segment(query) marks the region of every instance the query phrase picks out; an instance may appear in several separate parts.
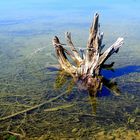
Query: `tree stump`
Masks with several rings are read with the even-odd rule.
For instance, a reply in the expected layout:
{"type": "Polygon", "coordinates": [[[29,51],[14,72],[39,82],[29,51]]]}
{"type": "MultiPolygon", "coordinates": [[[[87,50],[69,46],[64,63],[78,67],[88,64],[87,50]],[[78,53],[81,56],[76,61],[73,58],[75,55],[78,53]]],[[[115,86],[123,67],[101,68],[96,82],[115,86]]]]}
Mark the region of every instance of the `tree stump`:
{"type": "Polygon", "coordinates": [[[87,42],[87,46],[85,49],[81,49],[82,54],[80,56],[80,52],[78,52],[72,41],[71,37],[71,33],[68,33],[67,31],[66,36],[67,44],[70,49],[70,51],[69,51],[63,46],[66,44],[61,44],[58,37],[56,35],[53,39],[52,42],[55,49],[58,60],[61,70],[62,70],[73,77],[75,81],[76,82],[80,80],[84,86],[88,88],[89,90],[95,94],[100,88],[101,90],[102,82],[102,76],[100,76],[100,71],[102,67],[109,67],[113,65],[114,64],[106,65],[104,64],[107,59],[114,53],[117,53],[120,47],[122,46],[123,42],[123,38],[119,37],[115,43],[106,50],[103,53],[102,50],[104,46],[102,43],[104,34],[102,33],[104,32],[100,32],[99,19],[99,15],[97,12],[94,16],[93,22],[90,28],[89,37],[87,42]],[[75,64],[72,64],[69,60],[67,56],[68,56],[73,60],[75,64]],[[82,50],[86,50],[85,52],[82,50]]]}

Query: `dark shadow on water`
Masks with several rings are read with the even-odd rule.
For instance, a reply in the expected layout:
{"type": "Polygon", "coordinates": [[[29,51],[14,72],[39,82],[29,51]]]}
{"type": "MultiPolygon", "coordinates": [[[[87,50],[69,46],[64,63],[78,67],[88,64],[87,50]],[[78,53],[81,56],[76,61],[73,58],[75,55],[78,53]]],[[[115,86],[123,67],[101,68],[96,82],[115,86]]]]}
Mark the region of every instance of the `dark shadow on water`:
{"type": "Polygon", "coordinates": [[[47,70],[52,71],[59,71],[59,69],[55,67],[50,67],[52,66],[48,67],[47,66],[47,70]]]}
{"type": "MultiPolygon", "coordinates": [[[[137,72],[138,74],[140,71],[140,66],[133,65],[129,66],[128,66],[116,69],[111,70],[103,69],[101,71],[101,76],[102,74],[105,80],[104,84],[106,83],[110,83],[109,82],[112,78],[116,78],[121,76],[128,75],[128,74],[137,72]]],[[[105,87],[107,86],[103,86],[102,89],[101,94],[96,95],[99,97],[105,96],[109,96],[111,92],[110,91],[108,88],[105,87]]],[[[116,87],[117,85],[116,81],[114,84],[116,84],[116,87]]]]}
{"type": "Polygon", "coordinates": [[[140,72],[140,66],[132,65],[130,66],[128,66],[116,69],[113,71],[111,71],[104,69],[101,70],[101,74],[105,77],[107,77],[109,79],[118,77],[132,73],[136,72],[140,72]]]}

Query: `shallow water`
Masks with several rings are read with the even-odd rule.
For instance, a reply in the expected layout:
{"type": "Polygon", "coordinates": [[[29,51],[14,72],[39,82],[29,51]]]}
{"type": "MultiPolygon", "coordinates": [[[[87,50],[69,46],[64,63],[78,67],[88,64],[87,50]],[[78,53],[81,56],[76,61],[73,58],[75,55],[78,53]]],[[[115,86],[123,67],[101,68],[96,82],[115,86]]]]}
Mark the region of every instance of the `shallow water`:
{"type": "Polygon", "coordinates": [[[83,139],[91,139],[100,132],[105,132],[105,134],[119,129],[136,131],[140,129],[140,107],[140,54],[140,39],[139,35],[140,27],[140,1],[136,0],[132,0],[122,1],[118,0],[96,1],[92,0],[86,1],[77,1],[36,0],[20,0],[7,0],[0,2],[0,87],[0,118],[25,110],[31,107],[49,101],[39,108],[27,113],[22,113],[19,115],[10,119],[0,120],[0,137],[9,137],[9,131],[21,134],[25,133],[27,138],[43,137],[47,139],[76,138],[83,139]],[[73,80],[69,77],[62,76],[59,72],[52,69],[47,69],[47,67],[58,64],[51,42],[53,36],[58,35],[64,43],[64,34],[67,30],[72,32],[73,40],[77,47],[85,47],[87,42],[89,27],[92,21],[93,14],[97,11],[100,15],[101,30],[105,33],[104,42],[107,48],[120,36],[124,37],[125,43],[118,53],[111,57],[108,62],[115,62],[114,71],[104,70],[103,69],[102,74],[107,80],[106,82],[112,82],[115,88],[120,95],[118,96],[113,92],[104,86],[96,98],[89,95],[88,91],[79,89],[78,85],[73,84],[73,80]],[[53,101],[49,102],[50,100],[63,93],[66,93],[59,98],[53,101]]]}

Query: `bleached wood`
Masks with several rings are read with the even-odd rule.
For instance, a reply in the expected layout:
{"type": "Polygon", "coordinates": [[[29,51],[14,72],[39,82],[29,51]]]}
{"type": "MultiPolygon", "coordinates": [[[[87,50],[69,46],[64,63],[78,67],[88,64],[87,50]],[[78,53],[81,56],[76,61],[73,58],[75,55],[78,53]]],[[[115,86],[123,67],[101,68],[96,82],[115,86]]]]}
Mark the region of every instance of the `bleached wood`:
{"type": "Polygon", "coordinates": [[[115,52],[117,53],[120,47],[122,46],[123,42],[123,38],[119,37],[115,43],[105,51],[103,53],[102,50],[105,45],[103,45],[103,38],[104,34],[102,31],[100,34],[99,15],[97,12],[94,16],[94,19],[90,29],[89,36],[86,48],[80,48],[80,51],[82,55],[82,57],[81,57],[79,52],[76,49],[76,48],[73,43],[71,37],[71,33],[66,32],[66,37],[67,43],[71,51],[69,51],[65,48],[63,46],[60,42],[57,36],[53,40],[53,44],[55,48],[58,59],[59,62],[62,68],[63,69],[74,77],[78,77],[83,79],[87,79],[88,82],[88,77],[90,80],[92,76],[94,78],[99,75],[100,71],[101,68],[107,59],[115,52]],[[66,55],[69,55],[71,59],[75,62],[76,65],[75,65],[69,61],[66,55]]]}
{"type": "Polygon", "coordinates": [[[103,64],[113,53],[117,53],[119,50],[119,49],[123,44],[124,39],[120,37],[119,37],[115,43],[110,47],[100,56],[98,64],[99,65],[103,64]]]}
{"type": "Polygon", "coordinates": [[[80,65],[83,61],[80,55],[76,49],[72,41],[71,37],[71,33],[67,32],[66,33],[65,37],[66,36],[67,43],[71,50],[71,53],[72,51],[78,65],[80,65]]]}
{"type": "Polygon", "coordinates": [[[56,54],[58,59],[58,63],[59,62],[62,69],[63,69],[70,74],[76,73],[77,68],[69,62],[67,57],[65,53],[66,52],[72,59],[76,59],[74,57],[68,50],[64,49],[65,48],[61,45],[59,40],[58,37],[55,36],[53,40],[52,41],[55,48],[56,54]]]}
{"type": "Polygon", "coordinates": [[[94,19],[90,29],[90,32],[87,44],[87,48],[85,62],[84,74],[88,74],[93,75],[93,70],[97,63],[99,58],[99,42],[100,41],[101,42],[102,40],[101,39],[99,40],[99,34],[100,34],[98,28],[99,30],[99,25],[98,20],[99,22],[99,16],[97,12],[94,16],[94,19]]]}

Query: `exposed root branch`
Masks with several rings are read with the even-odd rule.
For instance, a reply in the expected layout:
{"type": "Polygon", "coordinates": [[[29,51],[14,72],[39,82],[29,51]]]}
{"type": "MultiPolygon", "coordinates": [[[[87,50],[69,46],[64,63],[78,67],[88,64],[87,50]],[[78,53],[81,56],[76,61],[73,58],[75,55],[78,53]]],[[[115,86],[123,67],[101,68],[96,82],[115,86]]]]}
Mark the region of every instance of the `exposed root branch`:
{"type": "Polygon", "coordinates": [[[67,93],[65,92],[63,92],[63,93],[45,102],[38,105],[36,105],[32,107],[22,111],[15,113],[5,117],[1,118],[0,117],[0,122],[5,120],[10,119],[17,116],[22,114],[32,112],[30,111],[36,110],[36,109],[41,107],[48,103],[52,102],[56,100],[65,94],[67,93]]]}
{"type": "Polygon", "coordinates": [[[66,104],[68,105],[64,105],[53,108],[46,109],[43,111],[48,112],[56,111],[64,109],[69,108],[75,105],[73,104],[66,104]]]}

